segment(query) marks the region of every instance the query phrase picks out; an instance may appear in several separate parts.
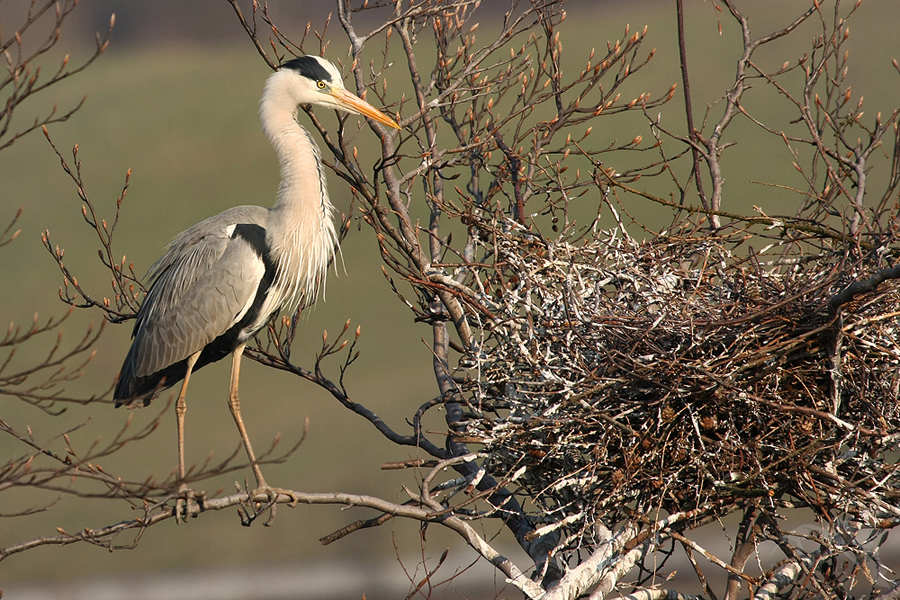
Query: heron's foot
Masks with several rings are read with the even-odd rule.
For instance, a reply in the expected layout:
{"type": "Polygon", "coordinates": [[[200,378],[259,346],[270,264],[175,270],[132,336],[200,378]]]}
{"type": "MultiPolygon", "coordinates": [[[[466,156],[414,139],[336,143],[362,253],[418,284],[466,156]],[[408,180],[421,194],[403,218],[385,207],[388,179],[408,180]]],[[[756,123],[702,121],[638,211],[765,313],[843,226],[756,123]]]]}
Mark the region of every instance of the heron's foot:
{"type": "Polygon", "coordinates": [[[260,495],[265,495],[267,500],[267,504],[274,506],[285,498],[286,496],[289,500],[288,504],[292,507],[296,505],[299,500],[298,495],[292,490],[280,488],[274,488],[264,484],[249,494],[253,500],[258,500],[260,495]]]}
{"type": "MultiPolygon", "coordinates": [[[[248,491],[248,504],[242,516],[242,524],[248,526],[262,514],[268,510],[270,515],[263,525],[268,526],[272,524],[277,510],[278,503],[289,499],[288,505],[294,507],[300,499],[293,490],[271,487],[263,481],[258,483],[258,487],[252,491],[248,491]]],[[[244,489],[248,490],[246,480],[244,489]]],[[[236,487],[241,488],[236,482],[236,487]]]]}
{"type": "Polygon", "coordinates": [[[185,522],[202,511],[206,500],[206,493],[203,491],[195,492],[182,483],[177,492],[174,516],[177,523],[185,522]]]}

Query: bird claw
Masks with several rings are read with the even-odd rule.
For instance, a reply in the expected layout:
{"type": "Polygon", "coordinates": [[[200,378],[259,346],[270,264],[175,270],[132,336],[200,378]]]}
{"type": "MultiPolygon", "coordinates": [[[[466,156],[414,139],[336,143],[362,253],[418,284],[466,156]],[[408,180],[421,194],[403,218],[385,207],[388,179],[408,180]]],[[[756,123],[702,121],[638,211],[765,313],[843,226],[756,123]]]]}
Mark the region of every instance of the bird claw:
{"type": "Polygon", "coordinates": [[[275,505],[282,495],[289,497],[291,500],[290,505],[295,506],[299,499],[294,491],[286,489],[269,487],[267,484],[259,487],[250,493],[250,497],[254,498],[258,495],[263,494],[266,496],[268,505],[269,504],[275,505]]]}
{"type": "Polygon", "coordinates": [[[205,503],[206,497],[206,493],[203,491],[196,493],[182,483],[177,492],[174,514],[176,523],[185,523],[197,513],[201,512],[205,503]]]}
{"type": "Polygon", "coordinates": [[[242,524],[248,526],[259,516],[267,510],[270,510],[270,517],[265,521],[264,526],[270,526],[274,520],[279,499],[283,496],[290,498],[289,506],[294,507],[299,500],[297,494],[291,490],[277,488],[273,488],[264,483],[248,494],[248,500],[252,508],[245,510],[245,514],[242,515],[242,524]],[[265,501],[257,497],[265,495],[265,501]]]}

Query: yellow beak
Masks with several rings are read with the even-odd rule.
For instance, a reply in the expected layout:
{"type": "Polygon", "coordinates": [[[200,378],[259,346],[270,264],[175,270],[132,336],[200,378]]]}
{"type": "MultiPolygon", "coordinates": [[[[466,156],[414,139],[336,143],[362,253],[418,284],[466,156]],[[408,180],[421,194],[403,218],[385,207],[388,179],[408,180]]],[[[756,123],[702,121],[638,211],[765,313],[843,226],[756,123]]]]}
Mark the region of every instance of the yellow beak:
{"type": "Polygon", "coordinates": [[[332,91],[332,95],[347,111],[360,114],[389,127],[400,130],[400,126],[390,117],[386,115],[376,108],[353,94],[344,89],[332,91]]]}

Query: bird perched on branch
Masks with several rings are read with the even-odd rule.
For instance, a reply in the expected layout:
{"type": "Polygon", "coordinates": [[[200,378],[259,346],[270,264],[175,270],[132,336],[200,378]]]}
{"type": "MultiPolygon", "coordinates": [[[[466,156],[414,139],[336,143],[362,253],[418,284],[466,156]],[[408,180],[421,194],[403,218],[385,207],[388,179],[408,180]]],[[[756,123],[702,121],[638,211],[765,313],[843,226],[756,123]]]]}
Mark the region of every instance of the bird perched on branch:
{"type": "Polygon", "coordinates": [[[202,221],[177,236],[147,274],[152,284],[137,315],[132,344],[121,370],[114,393],[117,406],[147,405],[162,391],[182,381],[176,405],[178,440],[178,472],[182,492],[186,492],[184,448],[185,395],[191,372],[232,354],[232,370],[228,402],[261,491],[272,493],[261,472],[241,417],[238,394],[240,360],[246,344],[277,313],[313,301],[335,251],[337,237],[332,218],[334,209],[328,197],[325,173],[316,141],[298,122],[299,106],[309,104],[359,114],[389,127],[400,128],[392,119],[345,89],[338,70],[332,63],[315,56],[301,56],[288,61],[267,79],[260,104],[260,118],[263,130],[276,151],[281,167],[281,183],[274,207],[239,206],[202,221]]]}

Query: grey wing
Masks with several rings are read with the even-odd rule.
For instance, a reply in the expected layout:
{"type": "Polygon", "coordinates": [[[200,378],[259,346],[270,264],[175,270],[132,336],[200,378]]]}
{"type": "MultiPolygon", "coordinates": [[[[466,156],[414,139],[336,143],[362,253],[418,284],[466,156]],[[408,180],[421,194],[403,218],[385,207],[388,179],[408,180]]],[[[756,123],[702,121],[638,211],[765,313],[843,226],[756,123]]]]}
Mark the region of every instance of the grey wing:
{"type": "Polygon", "coordinates": [[[192,227],[173,241],[165,255],[151,269],[155,280],[138,314],[134,335],[134,376],[145,377],[193,355],[237,323],[251,306],[265,271],[263,259],[247,241],[238,236],[233,236],[234,222],[226,212],[192,227]]]}
{"type": "Polygon", "coordinates": [[[256,206],[239,206],[229,209],[196,224],[176,236],[166,247],[166,251],[148,270],[145,276],[146,280],[152,283],[175,262],[188,253],[194,251],[195,246],[212,233],[219,233],[226,237],[229,227],[238,223],[255,224],[264,227],[268,221],[269,209],[256,206]]]}

